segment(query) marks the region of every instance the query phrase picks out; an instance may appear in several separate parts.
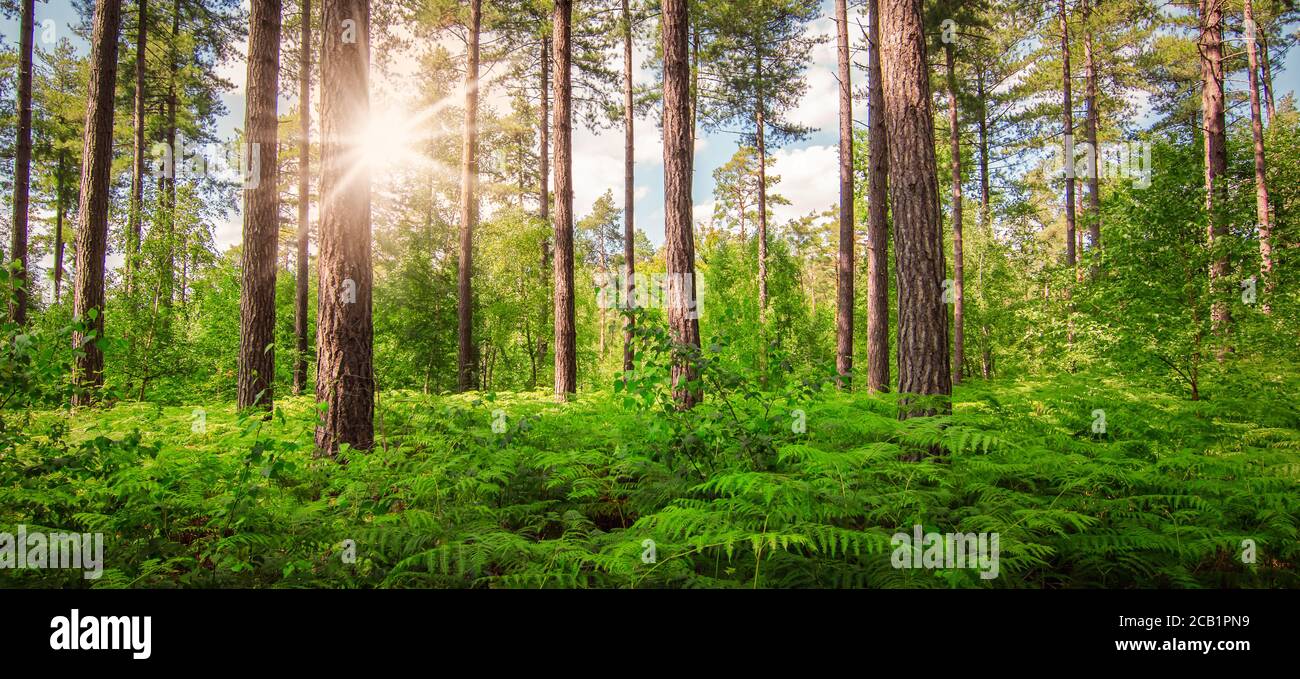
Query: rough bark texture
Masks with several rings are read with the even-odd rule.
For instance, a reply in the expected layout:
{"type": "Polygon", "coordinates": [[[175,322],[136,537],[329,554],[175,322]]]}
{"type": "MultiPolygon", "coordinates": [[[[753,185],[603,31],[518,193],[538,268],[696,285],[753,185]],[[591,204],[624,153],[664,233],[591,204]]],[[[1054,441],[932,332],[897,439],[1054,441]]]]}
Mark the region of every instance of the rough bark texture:
{"type": "Polygon", "coordinates": [[[368,84],[369,48],[369,4],[367,0],[327,0],[323,3],[321,78],[322,166],[320,176],[321,199],[318,267],[319,275],[316,397],[325,407],[315,434],[318,454],[333,455],[343,443],[365,451],[373,446],[374,397],[370,193],[369,169],[358,161],[369,111],[368,84]],[[355,22],[349,32],[344,26],[346,19],[355,22]]]}
{"type": "Polygon", "coordinates": [[[565,401],[576,389],[576,340],[574,296],[574,257],[572,204],[573,200],[571,102],[571,42],[570,35],[572,8],[572,0],[556,0],[553,18],[554,97],[553,132],[555,148],[555,164],[554,286],[554,312],[555,376],[554,392],[558,400],[565,401]]]}
{"type": "MultiPolygon", "coordinates": [[[[698,351],[700,344],[698,319],[693,306],[695,295],[691,171],[692,163],[690,93],[691,70],[688,51],[688,0],[663,0],[661,17],[664,61],[663,109],[665,227],[666,270],[670,284],[668,317],[673,343],[690,351],[698,351]]],[[[689,409],[703,397],[701,391],[687,388],[687,383],[697,378],[694,363],[679,352],[672,365],[673,396],[679,408],[689,409]]]]}
{"type": "Polygon", "coordinates": [[[964,340],[964,273],[961,151],[960,146],[960,127],[953,43],[946,43],[945,55],[949,106],[950,159],[953,243],[954,248],[953,283],[953,364],[952,383],[960,384],[965,361],[964,340]]]}
{"type": "Polygon", "coordinates": [[[842,388],[850,388],[853,363],[854,286],[855,261],[854,252],[855,238],[853,200],[852,100],[847,8],[847,0],[835,0],[837,32],[839,95],[839,242],[837,262],[836,367],[842,388]]]}
{"type": "Polygon", "coordinates": [[[10,305],[10,319],[20,326],[26,324],[30,279],[28,273],[28,220],[31,160],[32,154],[32,64],[34,29],[34,0],[22,0],[20,24],[19,70],[17,100],[17,135],[14,176],[13,214],[10,257],[21,265],[14,277],[15,290],[10,305]]]}
{"type": "MultiPolygon", "coordinates": [[[[1204,137],[1204,158],[1207,222],[1207,246],[1212,253],[1221,248],[1219,241],[1227,235],[1227,228],[1221,213],[1226,201],[1226,175],[1227,167],[1223,81],[1224,77],[1222,34],[1222,0],[1200,0],[1199,11],[1200,36],[1199,41],[1202,81],[1202,126],[1204,137]]],[[[1223,340],[1230,320],[1224,285],[1229,265],[1227,255],[1215,253],[1212,259],[1209,271],[1211,303],[1211,330],[1223,340]]],[[[1225,348],[1217,351],[1220,361],[1224,356],[1225,348]]]]}
{"type": "MultiPolygon", "coordinates": [[[[633,56],[632,17],[627,0],[622,0],[624,56],[624,80],[623,84],[625,141],[624,176],[624,256],[625,260],[624,301],[629,308],[635,297],[634,277],[635,273],[634,184],[634,124],[635,118],[633,84],[633,56]]],[[[634,353],[633,344],[634,322],[631,316],[625,318],[623,364],[625,372],[634,370],[634,353]]]]}
{"type": "Polygon", "coordinates": [[[103,353],[95,343],[102,337],[104,325],[104,284],[111,175],[112,141],[121,0],[99,0],[94,11],[92,26],[88,102],[84,132],[75,270],[74,317],[86,322],[86,332],[73,333],[73,347],[84,350],[76,359],[73,370],[73,379],[76,389],[72,398],[73,405],[88,405],[94,398],[93,390],[103,383],[103,353]],[[93,309],[96,318],[88,318],[93,309]]]}
{"type": "Polygon", "coordinates": [[[1260,277],[1265,299],[1262,309],[1267,313],[1269,309],[1268,300],[1274,288],[1270,217],[1269,212],[1269,196],[1266,178],[1266,167],[1258,79],[1258,68],[1255,39],[1256,28],[1254,24],[1252,0],[1244,0],[1244,19],[1246,23],[1246,45],[1249,67],[1249,94],[1253,142],[1256,192],[1256,206],[1260,259],[1260,277]]]}
{"type": "Polygon", "coordinates": [[[921,0],[881,0],[881,55],[889,152],[890,196],[894,226],[898,299],[898,354],[899,392],[911,395],[941,395],[939,400],[922,407],[909,398],[899,402],[901,418],[949,410],[951,389],[946,306],[942,295],[945,270],[937,186],[932,109],[921,0]]]}
{"type": "Polygon", "coordinates": [[[473,338],[473,299],[472,279],[473,236],[478,217],[477,177],[478,173],[477,126],[478,99],[479,41],[481,21],[481,0],[470,0],[469,9],[468,39],[466,60],[464,128],[461,169],[458,284],[458,390],[465,391],[475,389],[478,383],[477,372],[476,349],[473,338]]]}
{"type": "Polygon", "coordinates": [[[888,186],[888,143],[884,105],[879,32],[879,0],[868,0],[868,78],[869,155],[868,160],[868,260],[867,285],[868,309],[867,329],[868,355],[868,389],[873,392],[884,392],[890,389],[888,252],[889,233],[887,196],[888,186]]]}
{"type": "MultiPolygon", "coordinates": [[[[539,216],[545,222],[550,220],[550,146],[549,77],[551,65],[549,40],[543,39],[541,43],[540,70],[539,120],[539,216]]],[[[536,365],[545,365],[549,348],[546,332],[538,332],[536,365]]],[[[541,244],[540,262],[542,275],[548,274],[551,267],[550,247],[547,238],[541,244]]],[[[544,303],[540,315],[543,329],[550,314],[550,309],[544,303]]]]}
{"type": "Polygon", "coordinates": [[[56,180],[56,224],[54,248],[54,301],[57,305],[61,298],[61,291],[63,276],[64,250],[64,227],[66,208],[65,194],[66,190],[67,155],[66,150],[61,149],[59,153],[56,180]]]}
{"type": "Polygon", "coordinates": [[[277,108],[279,50],[281,27],[281,0],[252,0],[247,68],[247,101],[244,142],[258,151],[252,155],[260,160],[251,173],[252,183],[245,190],[243,237],[241,260],[240,344],[237,404],[240,409],[256,406],[269,410],[273,407],[276,263],[279,227],[278,172],[278,131],[277,108]]]}
{"type": "Polygon", "coordinates": [[[147,0],[138,0],[136,56],[134,65],[133,134],[133,147],[131,197],[129,220],[129,240],[127,258],[128,290],[132,289],[135,269],[138,265],[136,261],[142,242],[142,223],[143,189],[145,154],[145,119],[147,44],[148,31],[147,0]]]}
{"type": "Polygon", "coordinates": [[[299,57],[299,110],[300,124],[298,144],[299,161],[298,186],[298,223],[296,249],[295,308],[295,328],[296,350],[293,390],[294,394],[300,394],[305,390],[307,381],[309,276],[310,184],[310,127],[311,117],[310,88],[312,63],[311,52],[311,0],[301,0],[300,52],[299,57]]]}

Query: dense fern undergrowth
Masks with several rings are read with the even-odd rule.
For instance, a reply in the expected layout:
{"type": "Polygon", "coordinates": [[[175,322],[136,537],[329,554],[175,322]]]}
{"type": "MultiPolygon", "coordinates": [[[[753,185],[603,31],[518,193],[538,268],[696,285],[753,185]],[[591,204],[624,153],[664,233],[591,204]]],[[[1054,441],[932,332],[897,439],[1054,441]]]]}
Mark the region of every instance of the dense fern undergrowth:
{"type": "Polygon", "coordinates": [[[625,388],[587,394],[563,406],[544,393],[440,396],[394,391],[381,394],[375,451],[343,451],[340,462],[312,457],[312,399],[280,399],[273,419],[237,417],[231,405],[174,407],[124,402],[100,411],[31,411],[8,419],[0,462],[0,530],[103,532],[104,575],[92,581],[76,570],[2,570],[0,585],[10,587],[607,587],[630,588],[777,587],[1075,588],[1080,587],[1295,587],[1300,499],[1300,416],[1282,385],[1258,384],[1249,397],[1189,401],[1127,380],[1065,375],[958,387],[953,415],[898,421],[891,399],[812,385],[781,394],[722,392],[687,415],[656,407],[648,393],[625,388]],[[933,532],[999,533],[1000,573],[990,580],[971,569],[896,569],[891,563],[891,536],[916,525],[933,532]],[[1244,539],[1257,544],[1257,562],[1245,565],[1239,556],[1244,539]],[[941,455],[906,462],[913,452],[938,450],[941,455]],[[1092,426],[1103,409],[1105,432],[1092,426]],[[644,559],[649,539],[656,559],[644,559]]]}

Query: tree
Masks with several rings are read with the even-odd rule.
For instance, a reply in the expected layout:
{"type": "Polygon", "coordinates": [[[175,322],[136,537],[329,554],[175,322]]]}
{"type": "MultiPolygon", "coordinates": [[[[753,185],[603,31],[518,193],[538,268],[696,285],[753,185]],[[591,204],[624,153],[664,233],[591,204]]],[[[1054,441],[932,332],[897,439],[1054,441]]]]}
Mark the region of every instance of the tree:
{"type": "Polygon", "coordinates": [[[714,33],[708,56],[712,85],[699,95],[705,101],[701,107],[706,129],[716,130],[734,126],[746,131],[745,143],[752,143],[759,156],[758,206],[759,296],[760,325],[764,325],[768,303],[767,276],[768,218],[765,174],[768,148],[805,137],[809,130],[786,119],[785,115],[796,107],[807,88],[804,72],[811,59],[811,50],[820,41],[806,33],[806,25],[818,16],[820,3],[816,0],[745,0],[704,8],[705,22],[714,33]]]}
{"type": "MultiPolygon", "coordinates": [[[[1205,201],[1207,220],[1207,247],[1212,255],[1209,273],[1211,301],[1211,329],[1223,341],[1230,322],[1228,306],[1223,289],[1228,272],[1229,262],[1224,241],[1227,235],[1225,219],[1227,196],[1226,176],[1227,170],[1226,131],[1223,88],[1224,68],[1222,49],[1222,0],[1200,0],[1198,16],[1199,24],[1199,46],[1201,73],[1202,126],[1204,142],[1205,201]]],[[[1221,362],[1226,353],[1226,341],[1216,353],[1221,362]]]]}
{"type": "Polygon", "coordinates": [[[479,43],[481,23],[481,0],[469,0],[465,84],[465,116],[461,172],[458,290],[458,387],[461,391],[473,390],[478,383],[473,328],[473,294],[472,283],[473,233],[478,217],[477,175],[478,171],[478,146],[477,131],[479,72],[479,43]]]}
{"type": "Polygon", "coordinates": [[[114,111],[121,0],[97,0],[92,21],[90,79],[84,136],[76,247],[76,270],[73,315],[85,325],[73,334],[73,346],[79,350],[73,370],[73,382],[77,388],[72,397],[72,405],[88,405],[93,399],[93,390],[102,385],[104,362],[101,345],[104,327],[104,282],[107,247],[114,111]]]}
{"type": "Polygon", "coordinates": [[[1248,82],[1253,146],[1256,193],[1256,214],[1259,237],[1260,276],[1266,300],[1262,308],[1267,314],[1270,308],[1267,299],[1273,291],[1272,259],[1271,246],[1272,234],[1269,211],[1269,196],[1266,178],[1266,167],[1258,81],[1258,63],[1255,40],[1257,28],[1254,19],[1252,0],[1244,0],[1245,41],[1248,60],[1248,82]]]}
{"type": "MultiPolygon", "coordinates": [[[[630,304],[635,298],[635,267],[636,243],[634,223],[634,133],[635,107],[633,81],[633,19],[628,0],[621,0],[622,12],[624,78],[623,82],[624,150],[624,277],[624,298],[630,304]]],[[[634,317],[629,313],[625,317],[623,363],[624,372],[631,372],[634,368],[634,350],[632,345],[634,334],[634,317]]]]}
{"type": "Polygon", "coordinates": [[[143,207],[143,192],[145,168],[145,138],[146,74],[148,39],[148,0],[137,0],[136,51],[134,61],[133,128],[133,142],[131,183],[131,202],[128,216],[130,238],[127,253],[128,286],[134,285],[132,274],[136,266],[142,237],[143,207]]]}
{"type": "Polygon", "coordinates": [[[363,451],[373,447],[374,395],[370,194],[370,170],[362,163],[364,134],[369,116],[369,93],[368,78],[370,46],[369,0],[325,0],[322,9],[321,106],[322,120],[321,206],[319,243],[318,348],[316,396],[323,408],[315,439],[318,454],[334,456],[342,443],[363,451]]]}
{"type": "Polygon", "coordinates": [[[848,34],[847,0],[835,0],[835,18],[837,25],[837,41],[839,96],[839,240],[837,259],[836,368],[843,387],[848,387],[853,363],[854,249],[852,131],[852,89],[850,79],[850,48],[848,34]]]}
{"type": "Polygon", "coordinates": [[[294,327],[296,343],[293,390],[295,394],[301,394],[306,389],[307,373],[309,277],[308,264],[309,257],[310,171],[310,124],[311,120],[310,91],[312,62],[311,53],[311,0],[301,0],[299,72],[299,90],[298,103],[300,123],[298,146],[298,228],[296,242],[295,311],[294,327]]]}
{"type": "Polygon", "coordinates": [[[15,288],[10,307],[10,319],[19,326],[26,325],[30,283],[28,272],[28,220],[32,151],[32,86],[34,23],[34,0],[21,0],[20,36],[17,105],[18,112],[16,153],[14,167],[13,225],[10,255],[18,267],[14,277],[15,288]]]}
{"type": "Polygon", "coordinates": [[[945,59],[947,93],[949,102],[948,111],[950,146],[951,196],[952,212],[953,254],[954,255],[952,296],[953,306],[953,363],[952,382],[957,385],[961,382],[965,361],[964,320],[964,273],[962,191],[961,135],[955,57],[955,39],[945,39],[943,48],[945,59]]]}
{"type": "Polygon", "coordinates": [[[898,354],[899,392],[909,395],[899,402],[901,418],[950,410],[951,378],[949,367],[947,316],[941,288],[945,270],[939,211],[931,98],[921,0],[881,0],[881,53],[884,105],[889,150],[890,200],[894,222],[898,299],[898,354]],[[939,396],[939,403],[917,403],[917,396],[939,396]]]}
{"type": "Polygon", "coordinates": [[[869,127],[868,186],[867,294],[868,302],[867,336],[868,346],[868,389],[873,392],[888,392],[890,384],[888,250],[889,233],[887,197],[888,187],[888,138],[885,118],[879,31],[880,21],[879,0],[868,0],[868,123],[869,127]]]}
{"type": "Polygon", "coordinates": [[[576,390],[576,333],[574,317],[574,279],[572,141],[571,76],[572,50],[570,38],[572,11],[572,0],[556,0],[553,15],[554,100],[553,133],[555,147],[554,294],[555,396],[563,402],[576,390]]]}
{"type": "Polygon", "coordinates": [[[669,283],[668,317],[672,341],[682,350],[675,352],[671,371],[673,396],[679,408],[689,409],[702,398],[702,390],[695,385],[698,377],[694,363],[686,353],[700,351],[699,321],[692,305],[695,299],[694,240],[692,218],[691,171],[693,149],[690,116],[690,66],[688,50],[688,31],[690,24],[689,0],[663,0],[661,19],[663,64],[663,120],[666,271],[669,283]]]}
{"type": "Polygon", "coordinates": [[[246,187],[241,264],[241,323],[238,386],[238,408],[258,406],[269,411],[273,406],[276,257],[279,231],[277,103],[281,22],[281,0],[252,0],[250,22],[245,139],[250,149],[257,148],[257,176],[251,187],[246,187]]]}
{"type": "MultiPolygon", "coordinates": [[[[755,148],[741,145],[728,161],[713,171],[715,203],[713,213],[714,225],[736,230],[743,242],[748,236],[747,226],[759,222],[758,209],[761,181],[766,198],[765,205],[770,219],[771,206],[791,204],[782,196],[771,192],[781,178],[766,171],[760,172],[758,154],[755,148]]],[[[764,163],[769,169],[775,162],[775,158],[768,155],[764,163]]]]}
{"type": "MultiPolygon", "coordinates": [[[[1099,169],[1098,134],[1099,122],[1098,99],[1098,71],[1094,49],[1094,19],[1090,0],[1083,0],[1084,18],[1085,100],[1086,111],[1085,132],[1088,151],[1087,174],[1085,178],[1088,194],[1087,224],[1089,233],[1089,248],[1095,251],[1094,256],[1099,255],[1101,239],[1101,199],[1099,181],[1099,169]]],[[[1091,270],[1094,277],[1099,268],[1095,262],[1091,270]]]]}

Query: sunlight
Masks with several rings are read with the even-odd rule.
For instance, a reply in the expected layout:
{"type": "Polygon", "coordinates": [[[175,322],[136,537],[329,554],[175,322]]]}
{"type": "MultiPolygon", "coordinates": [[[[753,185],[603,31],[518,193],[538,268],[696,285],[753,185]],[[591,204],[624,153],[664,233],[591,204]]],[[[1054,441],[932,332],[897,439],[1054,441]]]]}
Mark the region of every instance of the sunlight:
{"type": "Polygon", "coordinates": [[[398,169],[418,163],[423,159],[422,149],[428,136],[426,131],[420,130],[416,123],[418,117],[413,117],[398,105],[372,110],[370,120],[365,129],[364,137],[359,145],[362,159],[372,172],[376,173],[398,169]]]}

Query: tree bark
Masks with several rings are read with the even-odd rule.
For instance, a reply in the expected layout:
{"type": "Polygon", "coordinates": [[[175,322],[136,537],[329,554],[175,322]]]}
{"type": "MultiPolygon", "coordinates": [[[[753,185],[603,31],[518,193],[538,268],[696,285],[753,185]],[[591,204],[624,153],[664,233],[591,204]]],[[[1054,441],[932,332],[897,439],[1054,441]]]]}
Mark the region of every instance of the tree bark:
{"type": "Polygon", "coordinates": [[[143,190],[145,154],[144,148],[146,83],[145,76],[147,60],[148,12],[148,0],[137,0],[137,42],[134,68],[135,88],[133,103],[133,148],[131,196],[130,211],[128,217],[130,239],[126,256],[128,294],[133,290],[135,272],[138,266],[138,257],[142,241],[143,203],[143,190]]]}
{"type": "Polygon", "coordinates": [[[1202,128],[1204,132],[1204,153],[1207,224],[1207,246],[1212,254],[1209,275],[1211,302],[1211,329],[1220,339],[1221,345],[1215,354],[1221,362],[1227,352],[1226,335],[1230,319],[1224,286],[1228,272],[1229,262],[1220,240],[1226,237],[1227,230],[1222,213],[1226,206],[1226,179],[1227,163],[1223,82],[1224,74],[1222,47],[1222,0],[1199,0],[1199,45],[1202,80],[1202,128]]]}
{"type": "Polygon", "coordinates": [[[576,391],[576,334],[574,314],[574,257],[572,204],[573,198],[571,116],[571,41],[570,37],[572,0],[556,0],[553,17],[553,43],[555,102],[553,133],[555,145],[555,192],[556,196],[554,238],[554,311],[555,377],[554,392],[558,400],[565,401],[576,391]]]}
{"type": "Polygon", "coordinates": [[[868,264],[867,282],[868,310],[867,328],[868,354],[868,387],[870,392],[887,392],[890,388],[888,249],[889,234],[887,197],[888,185],[888,143],[884,104],[879,32],[880,16],[878,0],[868,0],[869,13],[868,18],[868,116],[869,132],[868,181],[868,264]]]}
{"type": "Polygon", "coordinates": [[[54,301],[56,305],[60,301],[63,276],[64,248],[64,238],[63,234],[66,206],[65,196],[66,190],[66,150],[61,149],[59,153],[56,180],[56,220],[54,262],[54,301]]]}
{"type": "Polygon", "coordinates": [[[294,369],[294,395],[300,395],[305,391],[307,380],[309,277],[310,185],[310,133],[311,111],[310,88],[312,63],[311,52],[311,0],[301,0],[300,52],[299,57],[299,106],[300,128],[299,132],[298,223],[296,248],[295,321],[296,355],[294,369]]]}
{"type": "Polygon", "coordinates": [[[243,238],[241,257],[241,322],[237,405],[240,410],[256,406],[269,411],[273,408],[276,262],[279,230],[277,97],[281,22],[281,0],[252,0],[247,67],[247,104],[244,139],[259,160],[253,171],[256,177],[253,184],[245,187],[243,238]]]}
{"type": "Polygon", "coordinates": [[[912,398],[900,400],[900,418],[950,411],[951,379],[946,307],[941,292],[945,269],[938,197],[932,109],[921,0],[881,0],[881,53],[885,118],[888,135],[891,207],[894,218],[899,315],[898,324],[898,352],[899,392],[909,395],[939,396],[922,405],[912,398]]]}
{"type": "Polygon", "coordinates": [[[477,125],[478,100],[479,40],[481,21],[481,0],[470,0],[465,82],[465,111],[461,179],[458,279],[458,391],[470,391],[478,384],[473,328],[473,295],[472,282],[473,234],[478,218],[477,177],[478,172],[477,125]]]}
{"type": "MultiPolygon", "coordinates": [[[[550,89],[549,78],[551,63],[549,41],[544,38],[541,42],[540,73],[539,158],[539,216],[545,222],[550,221],[550,150],[549,133],[550,123],[549,100],[550,89]]],[[[549,349],[546,334],[539,331],[536,362],[540,365],[545,364],[549,349]]],[[[548,239],[542,239],[540,263],[543,276],[547,275],[551,267],[548,239]]],[[[541,312],[541,328],[545,326],[550,311],[544,303],[541,312]]]]}
{"type": "MultiPolygon", "coordinates": [[[[1099,116],[1098,103],[1098,77],[1093,44],[1093,28],[1091,24],[1091,8],[1086,0],[1084,4],[1086,26],[1084,38],[1086,81],[1085,103],[1087,109],[1085,123],[1085,132],[1089,146],[1089,160],[1086,181],[1088,192],[1088,214],[1089,248],[1094,251],[1093,258],[1098,258],[1101,245],[1101,197],[1099,183],[1099,163],[1100,159],[1098,143],[1099,116]]],[[[1095,276],[1099,269],[1098,264],[1094,263],[1091,269],[1091,275],[1095,276]]]]}
{"type": "Polygon", "coordinates": [[[1256,208],[1260,258],[1261,262],[1259,276],[1263,289],[1264,303],[1260,306],[1265,313],[1270,312],[1269,299],[1274,289],[1273,268],[1271,245],[1271,231],[1262,120],[1258,84],[1258,67],[1255,36],[1258,29],[1254,24],[1252,0],[1244,0],[1244,19],[1246,26],[1246,45],[1249,68],[1249,94],[1253,143],[1256,192],[1256,208]]]}
{"type": "Polygon", "coordinates": [[[960,128],[953,43],[945,43],[945,54],[949,107],[951,191],[952,207],[954,260],[953,271],[954,276],[953,293],[954,310],[953,315],[953,361],[952,384],[960,384],[965,363],[964,340],[964,275],[962,189],[960,128]]]}
{"type": "Polygon", "coordinates": [[[982,67],[977,73],[977,95],[980,103],[979,108],[978,133],[979,155],[981,226],[986,229],[991,229],[990,216],[990,191],[989,168],[988,131],[986,93],[984,87],[984,75],[982,67]]]}
{"type": "Polygon", "coordinates": [[[32,150],[32,62],[34,31],[34,0],[22,0],[21,6],[18,86],[17,99],[17,138],[14,168],[14,188],[11,248],[11,259],[20,265],[14,276],[14,291],[10,306],[10,319],[21,327],[26,324],[30,290],[30,279],[28,269],[28,224],[30,177],[32,150]]]}
{"type": "Polygon", "coordinates": [[[756,147],[758,155],[758,248],[759,292],[759,331],[762,336],[761,351],[765,358],[766,352],[766,312],[768,304],[767,253],[766,176],[765,109],[761,83],[763,79],[761,50],[756,43],[755,47],[758,54],[755,73],[756,79],[760,84],[758,88],[755,117],[756,135],[756,147]]]}
{"type": "MultiPolygon", "coordinates": [[[[624,256],[625,260],[624,305],[629,310],[635,298],[634,278],[635,274],[634,183],[634,127],[635,117],[633,87],[633,51],[632,20],[628,0],[622,0],[624,56],[624,80],[623,84],[625,141],[624,176],[624,256]]],[[[629,314],[625,317],[624,332],[623,369],[628,372],[634,370],[634,350],[633,345],[634,319],[629,314]]]]}
{"type": "Polygon", "coordinates": [[[369,0],[325,0],[322,12],[321,107],[322,131],[322,167],[320,175],[319,276],[316,398],[325,404],[315,438],[318,454],[333,456],[344,442],[355,449],[368,450],[373,446],[374,398],[371,237],[369,168],[357,163],[369,114],[369,0]]]}
{"type": "Polygon", "coordinates": [[[688,354],[700,350],[698,317],[694,308],[695,294],[691,172],[692,162],[690,92],[691,69],[688,55],[689,0],[663,0],[661,18],[664,62],[663,107],[665,225],[666,270],[669,282],[668,317],[672,341],[681,350],[675,352],[672,368],[673,398],[680,409],[690,409],[702,398],[702,390],[693,387],[698,377],[694,361],[688,354]]]}
{"type": "Polygon", "coordinates": [[[1065,186],[1066,250],[1066,264],[1073,269],[1078,259],[1075,246],[1076,215],[1075,210],[1075,185],[1072,99],[1069,34],[1065,0],[1059,0],[1059,26],[1062,33],[1061,45],[1062,51],[1062,110],[1064,134],[1065,186]]]}
{"type": "Polygon", "coordinates": [[[121,0],[99,0],[95,7],[92,24],[88,101],[84,133],[76,247],[75,284],[73,316],[86,324],[83,331],[73,332],[73,347],[82,350],[76,357],[73,369],[74,392],[71,405],[89,405],[93,399],[93,391],[103,383],[103,354],[98,345],[104,330],[104,282],[108,234],[109,192],[111,180],[112,142],[121,0]]]}
{"type": "Polygon", "coordinates": [[[1260,52],[1262,83],[1264,91],[1267,113],[1270,124],[1275,114],[1275,105],[1273,79],[1268,47],[1267,29],[1260,29],[1258,33],[1260,52]]]}
{"type": "Polygon", "coordinates": [[[847,0],[835,0],[837,31],[839,94],[839,235],[837,265],[837,306],[836,321],[837,343],[836,368],[842,388],[850,389],[853,364],[854,286],[855,261],[854,252],[855,239],[853,195],[852,100],[847,8],[847,0]]]}

